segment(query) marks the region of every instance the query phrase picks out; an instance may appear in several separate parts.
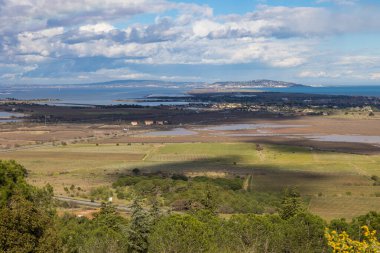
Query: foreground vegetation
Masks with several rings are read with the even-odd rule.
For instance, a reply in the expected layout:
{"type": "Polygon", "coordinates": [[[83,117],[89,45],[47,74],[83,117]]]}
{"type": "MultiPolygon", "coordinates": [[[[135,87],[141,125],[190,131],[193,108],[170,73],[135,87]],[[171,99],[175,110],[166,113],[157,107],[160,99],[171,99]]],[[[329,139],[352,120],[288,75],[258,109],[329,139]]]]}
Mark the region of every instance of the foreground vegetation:
{"type": "Polygon", "coordinates": [[[286,190],[276,214],[259,215],[250,213],[246,214],[236,214],[228,218],[222,218],[218,214],[212,194],[206,194],[201,201],[203,206],[179,213],[171,213],[163,212],[155,200],[148,209],[143,208],[138,198],[133,201],[131,218],[127,219],[117,213],[115,208],[109,204],[103,204],[101,210],[91,219],[69,215],[57,216],[54,205],[52,187],[37,188],[28,184],[26,180],[27,172],[24,167],[13,161],[0,161],[0,252],[144,252],[282,252],[341,252],[338,247],[348,247],[347,252],[365,252],[374,253],[380,250],[378,242],[379,237],[373,230],[380,230],[380,214],[375,212],[355,218],[349,223],[343,219],[330,221],[329,225],[322,219],[305,211],[300,195],[293,189],[286,190]],[[353,248],[352,243],[356,243],[359,248],[353,248]],[[361,228],[365,225],[365,229],[363,234],[361,228]],[[326,228],[336,231],[330,233],[326,228]]]}
{"type": "Polygon", "coordinates": [[[250,191],[250,177],[231,176],[227,176],[223,178],[212,178],[204,176],[187,177],[183,174],[157,173],[142,175],[135,169],[133,174],[120,177],[117,181],[112,184],[119,199],[124,199],[131,200],[136,196],[147,200],[147,202],[157,201],[164,206],[169,206],[171,210],[178,211],[185,211],[205,207],[204,198],[212,198],[214,207],[218,212],[226,214],[231,213],[261,213],[273,211],[273,209],[279,206],[280,198],[275,194],[257,192],[250,191]]]}

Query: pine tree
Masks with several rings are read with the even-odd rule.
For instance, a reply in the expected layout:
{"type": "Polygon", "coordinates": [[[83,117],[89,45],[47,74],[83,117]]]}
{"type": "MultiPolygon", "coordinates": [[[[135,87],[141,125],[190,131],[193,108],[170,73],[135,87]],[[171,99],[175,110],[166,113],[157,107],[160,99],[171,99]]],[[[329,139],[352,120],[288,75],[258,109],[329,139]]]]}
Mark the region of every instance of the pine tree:
{"type": "Polygon", "coordinates": [[[151,215],[142,208],[138,199],[135,199],[132,206],[132,214],[129,232],[129,252],[134,253],[144,253],[148,251],[148,238],[151,230],[152,224],[152,219],[151,215]]]}
{"type": "Polygon", "coordinates": [[[158,200],[156,199],[158,198],[154,198],[152,205],[152,206],[149,212],[151,217],[152,225],[156,224],[156,223],[161,216],[161,214],[158,200]]]}
{"type": "Polygon", "coordinates": [[[286,188],[284,196],[279,213],[281,217],[281,218],[286,220],[296,215],[305,211],[300,194],[299,193],[295,188],[286,188]]]}
{"type": "Polygon", "coordinates": [[[214,192],[213,192],[208,188],[204,197],[201,201],[201,202],[205,209],[211,211],[209,212],[215,213],[217,209],[218,204],[217,203],[216,197],[214,192]]]}

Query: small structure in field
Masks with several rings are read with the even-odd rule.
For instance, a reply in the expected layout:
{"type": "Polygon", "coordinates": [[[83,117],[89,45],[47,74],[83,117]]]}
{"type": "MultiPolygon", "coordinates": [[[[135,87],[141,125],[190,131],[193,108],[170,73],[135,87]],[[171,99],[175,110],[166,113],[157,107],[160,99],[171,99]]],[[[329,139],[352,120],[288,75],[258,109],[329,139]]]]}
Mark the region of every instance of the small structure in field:
{"type": "Polygon", "coordinates": [[[132,121],[131,124],[133,126],[137,126],[139,123],[136,121],[132,121]]]}

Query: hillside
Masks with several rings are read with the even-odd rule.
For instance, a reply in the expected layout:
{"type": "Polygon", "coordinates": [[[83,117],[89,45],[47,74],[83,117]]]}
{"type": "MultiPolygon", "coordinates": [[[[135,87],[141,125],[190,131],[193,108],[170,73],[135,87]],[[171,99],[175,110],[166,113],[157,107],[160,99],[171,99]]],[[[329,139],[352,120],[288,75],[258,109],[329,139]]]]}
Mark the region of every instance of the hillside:
{"type": "Polygon", "coordinates": [[[270,80],[262,80],[241,81],[234,81],[216,82],[211,85],[213,87],[235,88],[280,88],[299,87],[307,87],[304,85],[289,82],[270,80]]]}

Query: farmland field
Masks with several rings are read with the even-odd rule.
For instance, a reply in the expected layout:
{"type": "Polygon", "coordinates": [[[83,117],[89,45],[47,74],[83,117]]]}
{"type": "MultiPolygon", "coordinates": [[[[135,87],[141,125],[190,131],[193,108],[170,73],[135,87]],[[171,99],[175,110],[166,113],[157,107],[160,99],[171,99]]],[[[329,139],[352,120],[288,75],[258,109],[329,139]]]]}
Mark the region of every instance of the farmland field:
{"type": "MultiPolygon", "coordinates": [[[[54,146],[44,146],[0,153],[0,159],[15,159],[28,169],[30,183],[40,186],[50,183],[54,188],[57,195],[66,195],[63,187],[73,185],[78,186],[87,191],[102,185],[110,185],[121,175],[135,168],[145,171],[167,171],[186,174],[190,176],[195,175],[222,176],[228,174],[238,175],[248,178],[246,187],[252,191],[269,192],[281,192],[285,187],[296,186],[308,202],[310,211],[327,219],[342,217],[350,218],[356,215],[380,209],[380,186],[373,186],[372,175],[380,176],[380,155],[365,155],[318,151],[309,148],[274,145],[267,145],[251,143],[234,143],[143,143],[73,144],[54,146]]],[[[123,204],[126,200],[115,200],[123,204]]]]}

